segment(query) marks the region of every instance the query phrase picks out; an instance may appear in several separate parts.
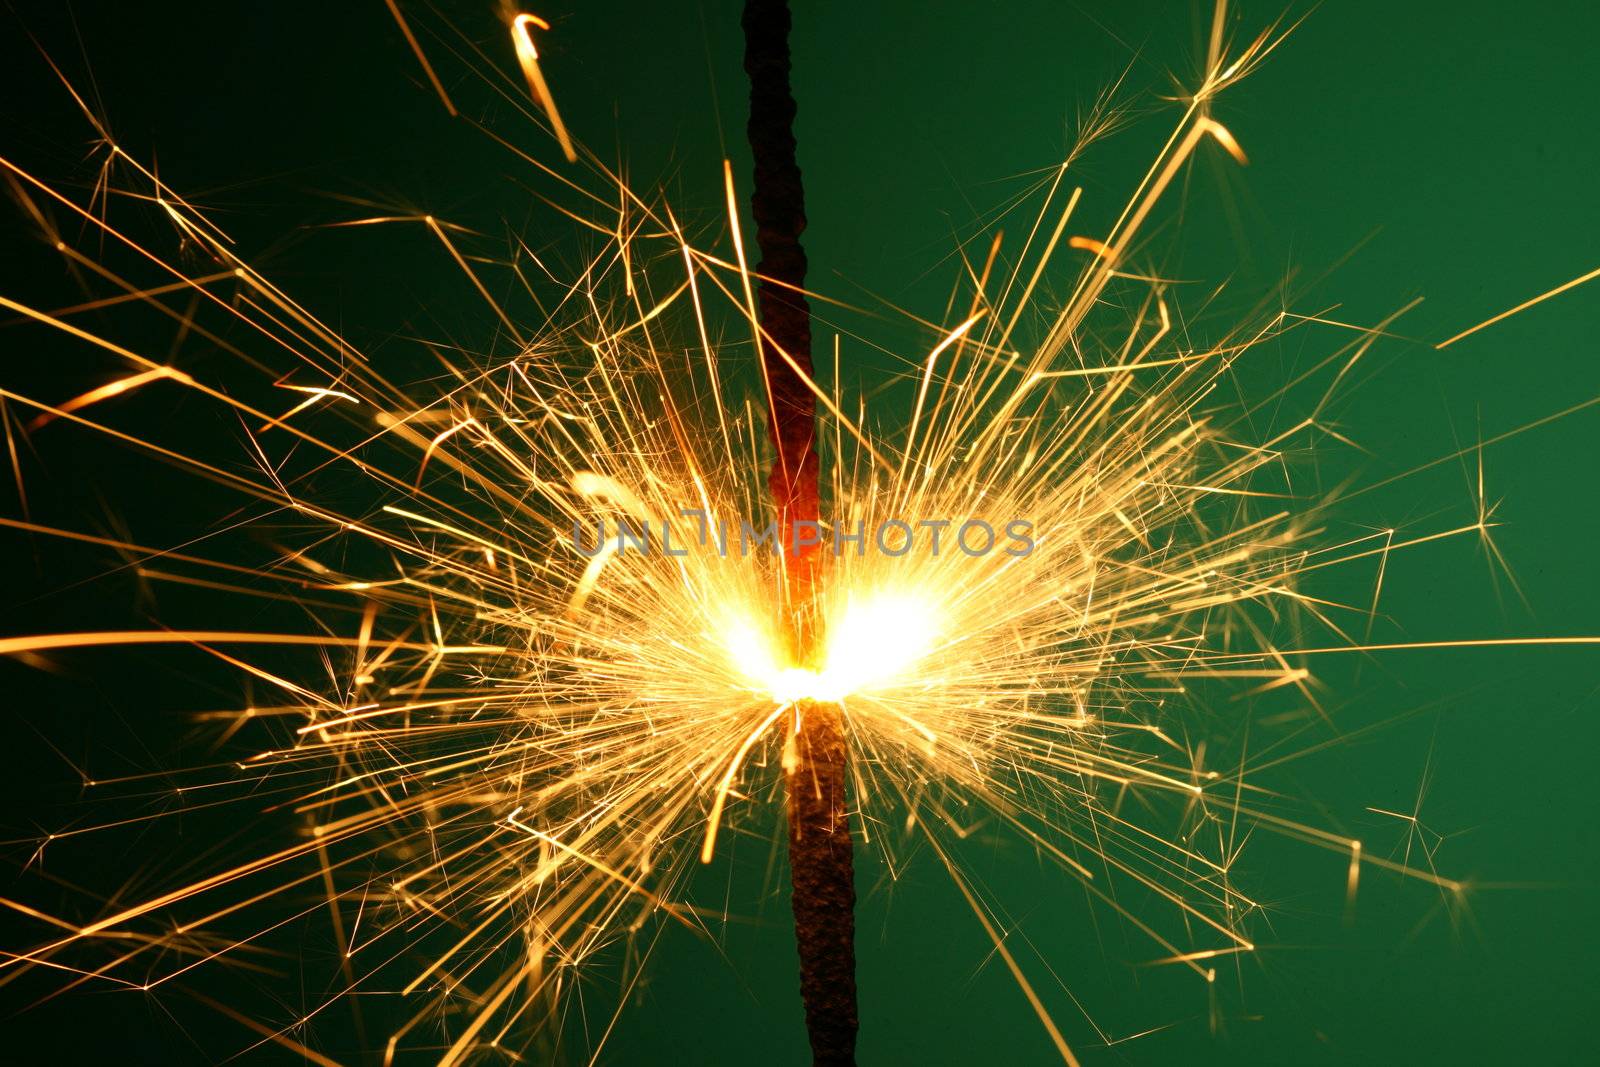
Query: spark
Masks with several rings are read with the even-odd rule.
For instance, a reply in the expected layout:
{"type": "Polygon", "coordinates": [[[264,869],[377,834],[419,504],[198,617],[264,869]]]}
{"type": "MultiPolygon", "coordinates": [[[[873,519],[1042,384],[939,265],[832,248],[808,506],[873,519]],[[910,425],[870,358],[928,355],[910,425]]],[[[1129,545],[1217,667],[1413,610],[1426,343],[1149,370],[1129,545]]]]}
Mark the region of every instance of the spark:
{"type": "Polygon", "coordinates": [[[1600,277],[1600,268],[1596,268],[1554,288],[1527,300],[1482,322],[1470,327],[1439,343],[1434,347],[1443,349],[1463,339],[1531,308],[1543,302],[1600,277]]]}
{"type": "Polygon", "coordinates": [[[539,56],[532,37],[531,26],[547,32],[551,25],[536,15],[521,12],[512,19],[511,32],[518,61],[528,82],[531,93],[544,110],[556,135],[564,156],[569,163],[577,162],[577,155],[539,65],[539,56]]]}

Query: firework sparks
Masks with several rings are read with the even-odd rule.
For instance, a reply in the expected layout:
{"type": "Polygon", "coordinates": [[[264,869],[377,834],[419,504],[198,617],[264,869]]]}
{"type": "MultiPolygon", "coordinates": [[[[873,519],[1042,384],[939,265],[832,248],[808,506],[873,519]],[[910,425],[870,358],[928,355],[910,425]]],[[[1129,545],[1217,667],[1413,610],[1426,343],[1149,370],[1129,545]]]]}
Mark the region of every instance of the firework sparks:
{"type": "MultiPolygon", "coordinates": [[[[1376,605],[1333,605],[1302,591],[1306,575],[1454,537],[1489,537],[1488,518],[1438,531],[1325,540],[1325,502],[1289,492],[1280,475],[1293,441],[1327,429],[1311,417],[1260,435],[1250,421],[1283,391],[1228,409],[1217,397],[1237,366],[1287,331],[1324,328],[1332,390],[1378,333],[1282,312],[1246,320],[1204,345],[1183,328],[1171,286],[1129,266],[1152,213],[1197,153],[1246,157],[1210,104],[1279,45],[1277,27],[1230,53],[1217,23],[1207,73],[1109,231],[1077,234],[1071,159],[1053,173],[1013,269],[966,262],[965,312],[933,333],[906,378],[915,402],[903,427],[881,432],[865,402],[800,372],[826,414],[825,518],[813,533],[827,562],[815,592],[822,649],[802,658],[777,620],[784,558],[759,536],[770,520],[763,400],[740,386],[750,349],[720,337],[760,333],[731,181],[726,235],[686,236],[672,214],[588,160],[606,186],[585,225],[611,242],[560,296],[561,311],[534,325],[495,297],[483,274],[521,269],[465,249],[471,238],[433,215],[350,219],[349,224],[422,225],[517,344],[502,356],[442,355],[444,386],[389,381],[356,346],[237,256],[217,226],[101,133],[105,186],[84,201],[0,158],[25,208],[67,216],[84,238],[49,237],[113,295],[51,311],[0,297],[30,328],[63,332],[108,370],[104,384],[61,399],[0,387],[35,439],[71,430],[142,452],[241,495],[276,546],[270,561],[243,565],[201,544],[166,549],[8,518],[4,525],[109,547],[138,560],[142,577],[292,603],[309,621],[301,632],[254,632],[232,626],[30,634],[0,638],[0,654],[37,658],[59,649],[139,644],[190,645],[278,696],[207,717],[224,738],[264,723],[277,739],[246,759],[185,774],[185,793],[304,827],[293,843],[217,861],[204,873],[76,923],[22,900],[4,901],[44,931],[27,946],[5,946],[4,972],[42,969],[150,990],[251,948],[238,922],[266,931],[313,907],[332,913],[348,987],[397,989],[420,1005],[386,1047],[396,1057],[421,1021],[464,1004],[443,1063],[547,1023],[583,964],[658,920],[709,932],[686,887],[732,825],[764,825],[811,703],[840,707],[855,808],[870,816],[870,845],[890,860],[906,841],[927,841],[990,936],[1064,1061],[1076,1058],[953,847],[975,812],[1030,845],[1151,939],[1153,960],[1213,981],[1215,959],[1255,950],[1246,922],[1259,907],[1230,876],[1243,837],[1269,830],[1348,856],[1351,896],[1366,865],[1460,892],[1462,884],[1257,804],[1241,773],[1207,770],[1169,727],[1191,688],[1222,682],[1247,693],[1294,687],[1315,703],[1310,656],[1495,642],[1369,643],[1345,637],[1376,605]],[[253,469],[120,425],[107,401],[151,389],[181,389],[245,425],[253,469]],[[168,316],[173,294],[198,307],[182,321],[239,359],[227,374],[178,369],[75,322],[83,308],[122,305],[168,316]],[[166,256],[121,227],[108,188],[160,205],[194,257],[166,256]],[[1267,619],[1291,615],[1328,639],[1279,643],[1267,619]],[[358,478],[370,507],[319,489],[329,469],[358,478]],[[262,654],[260,648],[315,650],[326,673],[262,654]],[[1120,904],[1123,885],[1147,890],[1160,912],[1120,904]],[[1042,279],[1065,272],[1065,298],[1045,299],[1042,279]],[[1145,801],[1139,814],[1115,802],[1131,790],[1145,801]]],[[[568,162],[580,159],[539,67],[528,13],[511,21],[516,59],[568,162]]],[[[445,106],[457,110],[394,3],[388,6],[445,106]]],[[[128,828],[117,819],[52,835],[40,845],[128,828]]],[[[266,1038],[314,1056],[289,1034],[239,1017],[266,1038]]],[[[132,777],[96,789],[138,791],[153,779],[132,777]]]]}

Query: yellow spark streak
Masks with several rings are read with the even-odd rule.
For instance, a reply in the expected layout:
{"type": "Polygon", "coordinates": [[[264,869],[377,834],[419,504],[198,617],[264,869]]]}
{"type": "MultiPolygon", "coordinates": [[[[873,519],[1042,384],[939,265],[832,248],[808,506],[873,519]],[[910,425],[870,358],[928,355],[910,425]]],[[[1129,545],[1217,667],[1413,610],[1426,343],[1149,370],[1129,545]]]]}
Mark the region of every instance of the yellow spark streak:
{"type": "Polygon", "coordinates": [[[486,303],[490,306],[507,330],[510,335],[519,345],[523,344],[523,340],[517,328],[501,306],[490,294],[475,271],[468,265],[437,220],[431,214],[424,217],[424,222],[437,237],[486,303]]]}
{"type": "Polygon", "coordinates": [[[563,153],[569,163],[577,162],[577,155],[539,66],[537,50],[533,42],[530,27],[535,26],[547,32],[551,26],[538,16],[522,12],[513,19],[511,29],[513,41],[519,63],[528,82],[531,93],[544,109],[558,140],[563,153]]]}
{"type": "Polygon", "coordinates": [[[922,416],[935,365],[940,355],[963,338],[985,313],[980,310],[970,316],[941,340],[930,353],[926,360],[909,429],[907,433],[907,444],[903,455],[898,477],[903,478],[917,440],[917,429],[922,416]]]}
{"type": "Polygon", "coordinates": [[[1086,236],[1076,235],[1069,238],[1068,243],[1071,248],[1090,251],[1101,257],[1108,258],[1113,256],[1113,249],[1108,245],[1097,239],[1086,236]]]}
{"type": "Polygon", "coordinates": [[[1519,304],[1461,332],[1436,345],[1436,349],[1443,349],[1473,334],[1574,288],[1600,277],[1600,267],[1519,304]]]}
{"type": "Polygon", "coordinates": [[[1362,852],[1362,846],[1360,840],[1351,840],[1350,845],[1351,855],[1347,877],[1346,896],[1347,908],[1354,908],[1359,881],[1362,852]]]}
{"type": "Polygon", "coordinates": [[[1204,129],[1241,165],[1248,165],[1248,158],[1232,134],[1224,126],[1212,119],[1207,118],[1204,122],[1204,129]]]}
{"type": "MultiPolygon", "coordinates": [[[[0,639],[0,655],[61,649],[129,645],[223,643],[329,647],[359,647],[361,639],[330,636],[223,631],[114,631],[44,634],[0,639]]],[[[505,647],[485,645],[444,645],[432,643],[402,642],[396,647],[447,655],[492,655],[508,651],[505,647]]]]}
{"type": "Polygon", "coordinates": [[[330,398],[342,399],[348,402],[360,404],[359,398],[347,392],[330,388],[285,384],[280,387],[291,390],[309,394],[313,399],[330,398]]]}
{"type": "Polygon", "coordinates": [[[1070,1067],[1080,1067],[1080,1063],[1063,1037],[1050,1014],[1005,943],[1005,939],[995,927],[987,913],[949,859],[947,854],[924,824],[918,822],[933,849],[944,862],[963,897],[989,937],[996,950],[1023,992],[1038,1019],[1050,1037],[1063,1062],[1070,1067]]]}
{"type": "MultiPolygon", "coordinates": [[[[1488,638],[1349,645],[1290,649],[1283,650],[1285,654],[1305,655],[1413,650],[1481,648],[1491,647],[1580,646],[1600,645],[1600,636],[1548,637],[1488,638]]],[[[1215,658],[1224,661],[1259,657],[1262,653],[1218,653],[1215,658]]]]}
{"type": "Polygon", "coordinates": [[[701,863],[710,863],[714,854],[715,842],[723,808],[732,785],[740,767],[753,746],[778,718],[790,710],[792,703],[784,703],[775,708],[745,739],[730,760],[726,771],[715,792],[712,808],[708,817],[705,839],[700,855],[701,863]]]}
{"type": "Polygon", "coordinates": [[[150,382],[163,379],[169,379],[192,385],[193,381],[189,376],[170,367],[157,367],[118,380],[92,390],[57,405],[54,410],[42,412],[27,424],[28,431],[36,431],[55,419],[99,402],[128,392],[150,382]]]}
{"type": "Polygon", "coordinates": [[[449,114],[453,117],[457,116],[458,112],[414,35],[407,21],[403,16],[395,0],[384,0],[408,44],[422,67],[429,81],[449,114]]]}

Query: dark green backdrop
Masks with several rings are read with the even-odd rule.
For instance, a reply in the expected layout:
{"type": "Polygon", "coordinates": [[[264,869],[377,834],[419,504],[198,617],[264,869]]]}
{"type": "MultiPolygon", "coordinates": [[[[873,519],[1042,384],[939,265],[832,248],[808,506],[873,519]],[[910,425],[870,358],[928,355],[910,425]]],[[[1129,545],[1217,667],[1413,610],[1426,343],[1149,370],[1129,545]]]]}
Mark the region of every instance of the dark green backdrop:
{"type": "MultiPolygon", "coordinates": [[[[1561,1063],[1585,1061],[1597,997],[1596,653],[1552,650],[1423,652],[1317,664],[1339,733],[1392,724],[1273,773],[1272,787],[1312,798],[1324,826],[1359,835],[1380,855],[1403,847],[1403,828],[1366,810],[1421,810],[1444,874],[1484,884],[1452,909],[1436,893],[1368,870],[1353,918],[1345,918],[1343,857],[1270,842],[1243,858],[1236,875],[1271,911],[1253,930],[1263,950],[1221,976],[1214,1010],[1203,985],[1129,967],[1156,953],[1085,907],[1082,893],[1001,839],[971,855],[1067,987],[1118,1037],[1167,1027],[1106,1049],[1047,973],[1033,973],[1085,1063],[1561,1063]]],[[[1178,249],[1163,260],[1247,298],[1296,274],[1295,305],[1366,324],[1423,295],[1396,332],[1430,342],[1600,264],[1598,12],[1591,4],[1331,0],[1216,111],[1252,157],[1244,170],[1208,151],[1193,170],[1188,211],[1160,237],[1178,249]]],[[[76,77],[91,71],[104,108],[130,149],[159,159],[164,179],[208,205],[270,275],[361,341],[375,346],[418,325],[479,344],[493,323],[435,248],[380,237],[367,244],[296,230],[350,212],[325,193],[370,196],[465,220],[500,220],[559,250],[566,224],[518,189],[518,162],[443,113],[381,1],[354,3],[18,3],[6,20],[4,152],[64,171],[88,140],[20,30],[27,29],[76,77]]],[[[863,303],[869,294],[937,318],[950,282],[952,239],[1063,155],[1073,115],[1119,74],[1148,116],[1084,161],[1085,219],[1106,218],[1172,120],[1166,97],[1191,80],[1210,12],[1177,3],[799,3],[793,45],[815,287],[863,303]]],[[[595,3],[544,4],[546,70],[572,131],[606,156],[620,154],[637,185],[663,184],[690,218],[715,219],[724,152],[747,182],[737,4],[595,3]]],[[[1487,449],[1486,482],[1525,607],[1469,538],[1391,561],[1379,636],[1388,640],[1600,632],[1599,408],[1487,449]]],[[[1599,394],[1599,282],[1442,352],[1399,340],[1380,344],[1337,420],[1371,455],[1327,460],[1370,483],[1599,394]]],[[[922,856],[897,881],[864,859],[859,921],[863,1064],[1050,1063],[1050,1045],[948,879],[922,856]]],[[[608,1044],[606,1063],[798,1064],[806,1061],[785,901],[774,892],[735,904],[723,948],[668,936],[643,994],[608,1044]]],[[[70,778],[35,736],[106,715],[141,737],[179,735],[158,676],[131,690],[81,655],[67,680],[0,663],[11,694],[4,727],[14,740],[6,822],[15,840],[52,826],[53,780],[70,778]]],[[[153,997],[88,991],[6,1019],[4,1039],[30,1062],[190,1062],[219,1058],[249,1040],[228,1021],[153,997]]],[[[73,592],[47,549],[6,535],[20,575],[5,593],[5,632],[76,627],[134,594],[116,583],[73,592]]],[[[1471,520],[1470,472],[1451,463],[1349,502],[1341,517],[1376,528],[1471,520]]],[[[511,61],[490,2],[439,4],[498,64],[511,61]]],[[[6,268],[7,293],[69,293],[66,277],[6,268]]],[[[93,468],[78,466],[56,514],[88,513],[93,468]]],[[[0,334],[7,376],[44,341],[12,328],[0,334]]],[[[1362,602],[1373,575],[1355,568],[1325,590],[1362,602]]],[[[1272,4],[1244,3],[1235,26],[1250,34],[1279,13],[1272,4]]],[[[895,366],[858,345],[850,364],[867,382],[895,366]]],[[[335,1026],[320,1039],[341,1058],[355,1041],[335,1026]]]]}

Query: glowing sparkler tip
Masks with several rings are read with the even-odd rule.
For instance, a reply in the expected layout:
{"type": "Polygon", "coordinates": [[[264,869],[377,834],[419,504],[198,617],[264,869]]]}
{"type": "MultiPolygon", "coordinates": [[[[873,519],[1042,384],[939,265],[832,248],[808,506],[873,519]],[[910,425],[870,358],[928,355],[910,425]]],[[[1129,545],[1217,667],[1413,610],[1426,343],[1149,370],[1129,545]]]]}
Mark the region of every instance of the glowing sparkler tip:
{"type": "Polygon", "coordinates": [[[827,628],[827,644],[820,668],[787,664],[775,640],[747,622],[735,622],[726,629],[724,643],[737,673],[749,683],[750,688],[783,705],[809,700],[826,703],[842,703],[850,697],[907,683],[909,672],[933,650],[938,634],[938,609],[930,599],[914,594],[898,593],[843,597],[827,628]]]}

